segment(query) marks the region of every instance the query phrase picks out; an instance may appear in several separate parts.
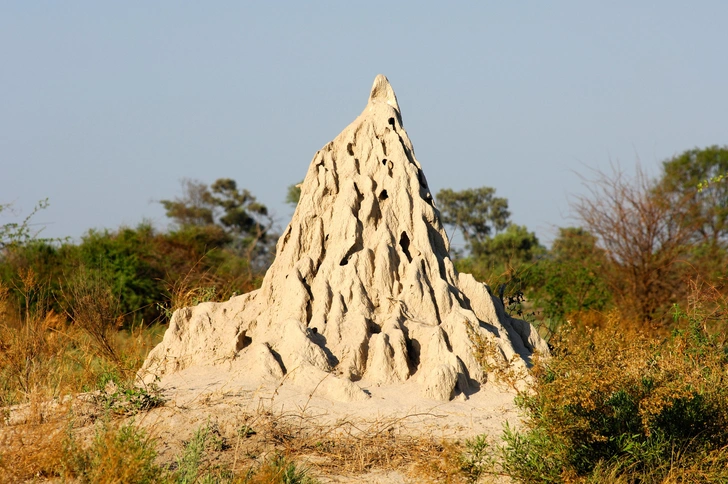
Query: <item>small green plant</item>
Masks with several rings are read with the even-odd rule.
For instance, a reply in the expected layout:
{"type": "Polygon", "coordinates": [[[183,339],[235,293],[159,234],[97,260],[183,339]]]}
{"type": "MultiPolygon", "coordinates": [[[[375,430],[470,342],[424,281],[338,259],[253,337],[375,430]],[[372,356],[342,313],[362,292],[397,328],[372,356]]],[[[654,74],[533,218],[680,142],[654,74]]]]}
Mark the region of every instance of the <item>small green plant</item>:
{"type": "Polygon", "coordinates": [[[185,446],[183,454],[177,458],[177,468],[174,474],[173,482],[177,484],[187,484],[196,482],[201,471],[200,468],[204,460],[205,450],[208,434],[208,426],[203,426],[196,431],[191,439],[185,446]]]}
{"type": "Polygon", "coordinates": [[[186,443],[184,451],[176,460],[176,469],[171,475],[172,482],[179,484],[186,484],[200,482],[220,482],[230,477],[230,473],[222,469],[206,469],[207,452],[210,450],[219,452],[229,448],[215,423],[209,423],[200,427],[193,435],[190,441],[186,443]]]}
{"type": "Polygon", "coordinates": [[[125,382],[120,379],[113,373],[103,374],[100,380],[100,385],[102,389],[96,397],[96,401],[108,410],[115,414],[129,416],[163,405],[165,401],[162,395],[161,390],[155,383],[150,384],[139,387],[125,382]]]}
{"type": "Polygon", "coordinates": [[[486,435],[479,435],[474,438],[465,440],[465,450],[459,455],[460,467],[467,477],[470,482],[477,482],[481,476],[485,474],[494,467],[495,462],[493,457],[490,452],[490,445],[488,444],[486,435]]]}
{"type": "Polygon", "coordinates": [[[246,478],[244,482],[248,484],[316,484],[319,482],[310,476],[307,468],[298,466],[281,454],[275,454],[264,462],[257,470],[246,478]]]}

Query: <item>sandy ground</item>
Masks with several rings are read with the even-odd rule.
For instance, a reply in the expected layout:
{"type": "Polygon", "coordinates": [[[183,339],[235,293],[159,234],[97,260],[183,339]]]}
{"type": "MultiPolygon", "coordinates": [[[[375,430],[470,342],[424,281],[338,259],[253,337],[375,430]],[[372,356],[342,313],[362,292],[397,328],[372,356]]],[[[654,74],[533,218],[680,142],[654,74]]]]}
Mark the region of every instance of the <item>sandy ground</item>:
{"type": "Polygon", "coordinates": [[[410,432],[425,432],[441,438],[463,438],[484,433],[500,432],[505,421],[517,423],[518,413],[514,403],[514,392],[493,386],[486,385],[467,397],[459,396],[448,402],[433,400],[422,397],[418,385],[412,382],[386,386],[369,385],[364,379],[356,383],[371,396],[367,400],[352,402],[334,401],[318,396],[315,389],[308,392],[285,379],[281,382],[246,381],[245,375],[226,371],[218,367],[196,367],[167,376],[160,383],[167,405],[149,413],[146,418],[168,422],[176,428],[184,421],[186,426],[211,417],[234,421],[237,414],[255,414],[263,411],[279,415],[302,415],[321,425],[332,425],[342,421],[365,422],[386,419],[401,419],[398,425],[410,432]]]}
{"type": "MultiPolygon", "coordinates": [[[[487,385],[467,397],[461,396],[447,403],[421,397],[419,387],[413,382],[387,386],[372,386],[363,380],[356,383],[371,396],[368,400],[353,402],[335,402],[317,395],[315,391],[306,391],[289,381],[263,383],[247,381],[244,374],[228,372],[218,367],[196,367],[168,376],[160,382],[167,404],[137,417],[139,422],[160,440],[160,458],[168,462],[178,455],[197,429],[209,425],[241,454],[240,428],[250,428],[261,434],[256,438],[266,440],[274,427],[296,435],[319,435],[366,436],[387,434],[400,439],[408,437],[428,439],[432,441],[461,441],[484,433],[497,441],[507,420],[511,426],[519,427],[519,414],[514,402],[514,392],[487,385]]],[[[411,478],[405,461],[388,469],[373,468],[358,474],[342,469],[340,475],[336,469],[319,465],[313,456],[309,464],[315,476],[325,483],[391,483],[422,482],[422,478],[411,478]]],[[[296,439],[292,437],[290,445],[296,446],[296,439]]]]}
{"type": "MultiPolygon", "coordinates": [[[[207,453],[206,464],[211,470],[217,466],[243,472],[273,453],[290,454],[296,463],[308,468],[311,475],[323,483],[365,483],[458,482],[428,475],[427,460],[445,459],[448,442],[460,442],[484,433],[496,443],[506,422],[515,427],[519,426],[519,414],[514,402],[515,393],[487,385],[465,398],[461,396],[447,403],[421,397],[419,387],[413,382],[388,386],[373,386],[362,380],[356,383],[372,396],[367,400],[354,402],[335,402],[303,389],[290,381],[260,383],[247,380],[245,374],[231,372],[219,367],[196,367],[169,376],[159,382],[165,401],[164,405],[125,419],[143,427],[157,442],[159,464],[173,467],[198,429],[208,429],[209,442],[216,442],[219,448],[207,453]],[[318,449],[319,443],[330,447],[318,449]]],[[[40,410],[28,404],[4,409],[5,426],[15,427],[36,418],[40,411],[48,419],[67,417],[69,405],[73,407],[74,427],[81,438],[91,439],[104,410],[95,402],[94,394],[83,394],[61,401],[42,403],[40,410]]],[[[505,479],[490,477],[479,482],[510,482],[505,479]]]]}

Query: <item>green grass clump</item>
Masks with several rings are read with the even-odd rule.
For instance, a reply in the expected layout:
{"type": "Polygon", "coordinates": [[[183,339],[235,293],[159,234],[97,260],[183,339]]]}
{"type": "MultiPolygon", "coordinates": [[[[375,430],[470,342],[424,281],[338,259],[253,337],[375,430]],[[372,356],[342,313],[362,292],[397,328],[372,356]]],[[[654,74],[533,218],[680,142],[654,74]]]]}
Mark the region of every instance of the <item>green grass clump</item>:
{"type": "Polygon", "coordinates": [[[318,481],[310,476],[307,469],[296,464],[281,454],[276,454],[269,458],[256,470],[242,481],[246,484],[262,484],[266,483],[277,484],[316,484],[318,481]]]}

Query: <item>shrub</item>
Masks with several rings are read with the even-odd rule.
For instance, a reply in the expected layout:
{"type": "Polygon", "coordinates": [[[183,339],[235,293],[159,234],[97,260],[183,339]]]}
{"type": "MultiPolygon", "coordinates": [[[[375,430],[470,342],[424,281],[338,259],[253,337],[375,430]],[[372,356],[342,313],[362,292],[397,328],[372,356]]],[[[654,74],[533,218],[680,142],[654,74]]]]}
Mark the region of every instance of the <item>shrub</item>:
{"type": "Polygon", "coordinates": [[[603,250],[597,247],[597,239],[582,228],[559,228],[559,235],[554,241],[550,252],[535,264],[529,275],[527,295],[537,307],[542,308],[544,317],[562,321],[577,312],[590,310],[603,311],[609,304],[612,296],[604,276],[605,270],[608,264],[603,250]]]}
{"type": "Polygon", "coordinates": [[[156,235],[151,225],[141,224],[135,229],[124,227],[115,232],[90,230],[84,237],[81,244],[76,247],[76,260],[69,263],[74,269],[91,270],[98,274],[99,281],[109,281],[110,291],[118,300],[120,314],[124,316],[124,322],[128,325],[143,320],[149,322],[154,321],[159,315],[154,302],[164,300],[164,288],[161,282],[166,275],[158,263],[159,254],[156,253],[156,235]]]}
{"type": "MultiPolygon", "coordinates": [[[[619,321],[612,321],[611,327],[594,329],[567,325],[551,340],[553,355],[552,359],[538,361],[534,369],[536,380],[534,394],[519,396],[519,404],[526,414],[526,428],[522,433],[506,428],[502,452],[505,472],[523,482],[565,482],[569,480],[585,480],[596,475],[618,477],[628,482],[661,482],[669,475],[675,476],[701,469],[717,469],[715,463],[728,461],[728,389],[725,384],[727,376],[728,345],[724,334],[708,332],[703,326],[704,316],[695,311],[690,315],[676,309],[675,316],[682,328],[661,341],[635,333],[630,335],[612,328],[619,327],[619,321]]],[[[728,478],[728,471],[722,470],[719,477],[728,478]]]]}

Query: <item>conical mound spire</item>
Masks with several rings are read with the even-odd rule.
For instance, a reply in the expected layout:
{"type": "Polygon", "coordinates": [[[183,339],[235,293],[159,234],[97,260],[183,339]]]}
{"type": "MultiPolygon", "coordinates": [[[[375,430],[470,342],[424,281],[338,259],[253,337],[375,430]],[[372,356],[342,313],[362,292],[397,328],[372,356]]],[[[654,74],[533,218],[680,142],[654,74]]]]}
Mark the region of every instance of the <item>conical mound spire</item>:
{"type": "Polygon", "coordinates": [[[353,400],[369,398],[373,387],[415,381],[425,397],[444,400],[473,392],[489,378],[478,361],[475,341],[485,342],[494,349],[491,358],[522,369],[535,348],[547,351],[544,343],[526,322],[507,317],[499,300],[469,275],[456,273],[448,254],[449,243],[424,175],[402,123],[397,99],[386,77],[380,75],[375,79],[366,110],[333,140],[315,154],[302,185],[300,200],[292,219],[276,245],[276,257],[260,289],[223,303],[207,303],[175,312],[162,343],[150,353],[142,371],[162,375],[196,365],[225,365],[247,378],[274,380],[281,378],[334,399],[353,400]]]}
{"type": "Polygon", "coordinates": [[[399,112],[399,106],[394,91],[385,75],[379,74],[376,77],[373,83],[369,99],[369,103],[378,102],[383,102],[393,107],[399,112]]]}

